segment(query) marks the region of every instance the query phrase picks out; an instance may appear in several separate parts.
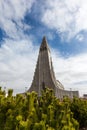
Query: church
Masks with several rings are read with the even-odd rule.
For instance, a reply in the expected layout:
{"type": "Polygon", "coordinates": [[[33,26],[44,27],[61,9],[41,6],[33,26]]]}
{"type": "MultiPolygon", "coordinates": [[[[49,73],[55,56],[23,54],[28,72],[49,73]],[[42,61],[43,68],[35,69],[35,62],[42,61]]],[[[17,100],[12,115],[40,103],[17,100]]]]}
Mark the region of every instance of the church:
{"type": "Polygon", "coordinates": [[[63,85],[61,84],[59,80],[56,80],[56,79],[53,67],[51,55],[50,49],[47,42],[46,37],[43,37],[43,38],[39,51],[39,53],[37,61],[36,68],[34,73],[34,77],[33,78],[32,83],[28,91],[29,92],[30,92],[34,91],[38,93],[38,97],[39,96],[41,95],[41,91],[46,87],[47,88],[53,89],[54,92],[56,97],[60,99],[61,99],[65,96],[67,96],[71,98],[73,98],[75,95],[75,97],[79,97],[79,92],[77,91],[71,91],[65,90],[63,85]]]}

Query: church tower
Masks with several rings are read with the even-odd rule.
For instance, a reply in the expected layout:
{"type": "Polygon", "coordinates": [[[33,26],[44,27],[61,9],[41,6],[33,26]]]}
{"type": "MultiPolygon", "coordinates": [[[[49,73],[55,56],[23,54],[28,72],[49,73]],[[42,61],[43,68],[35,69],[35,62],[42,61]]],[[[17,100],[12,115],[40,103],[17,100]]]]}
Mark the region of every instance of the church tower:
{"type": "Polygon", "coordinates": [[[28,91],[30,92],[35,91],[37,92],[39,96],[41,95],[41,91],[46,87],[50,88],[54,90],[55,94],[58,98],[62,98],[61,97],[65,95],[63,94],[67,95],[67,91],[65,94],[64,90],[65,91],[63,86],[57,79],[56,81],[55,74],[53,68],[51,54],[46,38],[47,37],[43,37],[43,39],[40,47],[39,52],[38,58],[35,71],[33,79],[31,86],[28,91]]]}

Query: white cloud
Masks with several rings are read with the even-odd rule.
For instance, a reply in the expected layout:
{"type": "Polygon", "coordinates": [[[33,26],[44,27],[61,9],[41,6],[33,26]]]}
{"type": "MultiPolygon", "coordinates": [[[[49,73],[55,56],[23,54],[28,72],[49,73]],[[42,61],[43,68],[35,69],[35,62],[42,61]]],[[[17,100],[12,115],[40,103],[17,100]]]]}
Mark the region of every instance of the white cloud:
{"type": "Polygon", "coordinates": [[[63,57],[56,55],[58,54],[53,53],[52,56],[53,54],[53,60],[54,68],[56,73],[56,77],[62,82],[66,89],[68,89],[72,88],[72,90],[78,90],[80,91],[80,95],[84,94],[82,93],[87,93],[87,53],[76,55],[78,56],[73,56],[66,59],[62,58],[63,57]]]}
{"type": "Polygon", "coordinates": [[[34,2],[34,0],[0,0],[0,27],[6,34],[6,35],[15,40],[4,39],[4,40],[1,47],[0,48],[0,85],[4,87],[5,86],[8,88],[13,88],[14,90],[14,92],[23,92],[25,88],[23,87],[28,86],[29,86],[29,83],[28,78],[32,80],[32,76],[29,75],[33,74],[31,72],[33,68],[32,67],[34,63],[33,58],[34,53],[36,54],[36,53],[37,52],[32,50],[36,48],[35,47],[33,48],[32,42],[30,36],[27,37],[24,33],[23,31],[30,29],[30,26],[24,23],[23,21],[25,16],[27,12],[29,13],[34,2]],[[33,55],[32,52],[34,52],[33,55]],[[28,74],[28,75],[26,74],[27,72],[28,74]],[[32,61],[31,59],[32,56],[32,61]],[[27,67],[29,66],[30,68],[27,67]]]}
{"type": "Polygon", "coordinates": [[[54,29],[58,32],[57,33],[61,34],[61,38],[64,38],[64,41],[66,37],[68,40],[72,38],[78,34],[82,31],[87,31],[87,0],[63,0],[65,1],[61,0],[62,1],[58,0],[48,0],[45,2],[44,9],[42,15],[42,22],[49,27],[49,28],[54,29]]]}
{"type": "Polygon", "coordinates": [[[4,87],[6,86],[8,90],[8,88],[13,88],[15,93],[18,92],[16,93],[20,92],[24,92],[26,86],[27,87],[29,88],[31,82],[32,82],[34,70],[36,64],[36,60],[37,52],[38,48],[32,44],[32,40],[28,39],[24,39],[19,41],[20,40],[16,41],[13,41],[8,39],[8,41],[6,38],[6,40],[0,49],[0,85],[4,87]]]}
{"type": "Polygon", "coordinates": [[[76,36],[76,39],[80,41],[80,42],[84,40],[84,36],[80,34],[76,36]]]}
{"type": "Polygon", "coordinates": [[[12,38],[17,38],[17,39],[21,37],[23,37],[23,28],[25,31],[26,27],[27,29],[29,28],[28,25],[26,25],[23,21],[24,17],[26,14],[26,13],[31,11],[31,8],[34,2],[34,0],[0,0],[0,29],[1,27],[3,31],[4,30],[7,35],[12,38]]]}

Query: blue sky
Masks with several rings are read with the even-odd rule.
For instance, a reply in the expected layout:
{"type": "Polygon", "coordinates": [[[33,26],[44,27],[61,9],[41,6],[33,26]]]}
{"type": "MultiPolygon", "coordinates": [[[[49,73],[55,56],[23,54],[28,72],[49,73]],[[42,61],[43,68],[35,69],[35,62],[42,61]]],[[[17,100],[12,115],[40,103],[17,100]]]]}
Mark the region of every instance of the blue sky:
{"type": "Polygon", "coordinates": [[[0,84],[3,88],[6,87],[6,89],[11,88],[13,88],[15,93],[17,93],[25,91],[25,88],[28,89],[32,81],[35,67],[38,55],[39,46],[40,46],[42,38],[45,35],[49,44],[51,51],[56,78],[62,82],[66,89],[79,90],[80,94],[87,93],[87,12],[87,1],[85,0],[64,0],[66,1],[60,0],[48,0],[44,1],[40,0],[1,0],[0,3],[0,84]]]}

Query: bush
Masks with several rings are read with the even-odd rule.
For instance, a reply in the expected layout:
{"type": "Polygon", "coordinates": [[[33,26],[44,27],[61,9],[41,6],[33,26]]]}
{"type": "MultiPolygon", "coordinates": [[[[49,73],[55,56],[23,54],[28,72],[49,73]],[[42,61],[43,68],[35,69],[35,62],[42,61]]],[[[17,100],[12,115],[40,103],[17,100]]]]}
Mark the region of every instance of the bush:
{"type": "MultiPolygon", "coordinates": [[[[74,107],[74,100],[71,104],[71,102],[68,98],[64,98],[64,99],[65,100],[61,101],[55,97],[53,91],[49,89],[45,89],[42,93],[41,97],[38,97],[36,92],[28,93],[27,92],[25,96],[20,94],[15,96],[15,98],[12,94],[13,91],[11,90],[8,91],[8,95],[6,98],[4,93],[1,89],[0,92],[0,130],[78,130],[79,128],[79,124],[73,117],[74,107]],[[71,107],[71,111],[70,109],[71,107]]],[[[74,116],[75,118],[75,113],[74,116]]]]}

